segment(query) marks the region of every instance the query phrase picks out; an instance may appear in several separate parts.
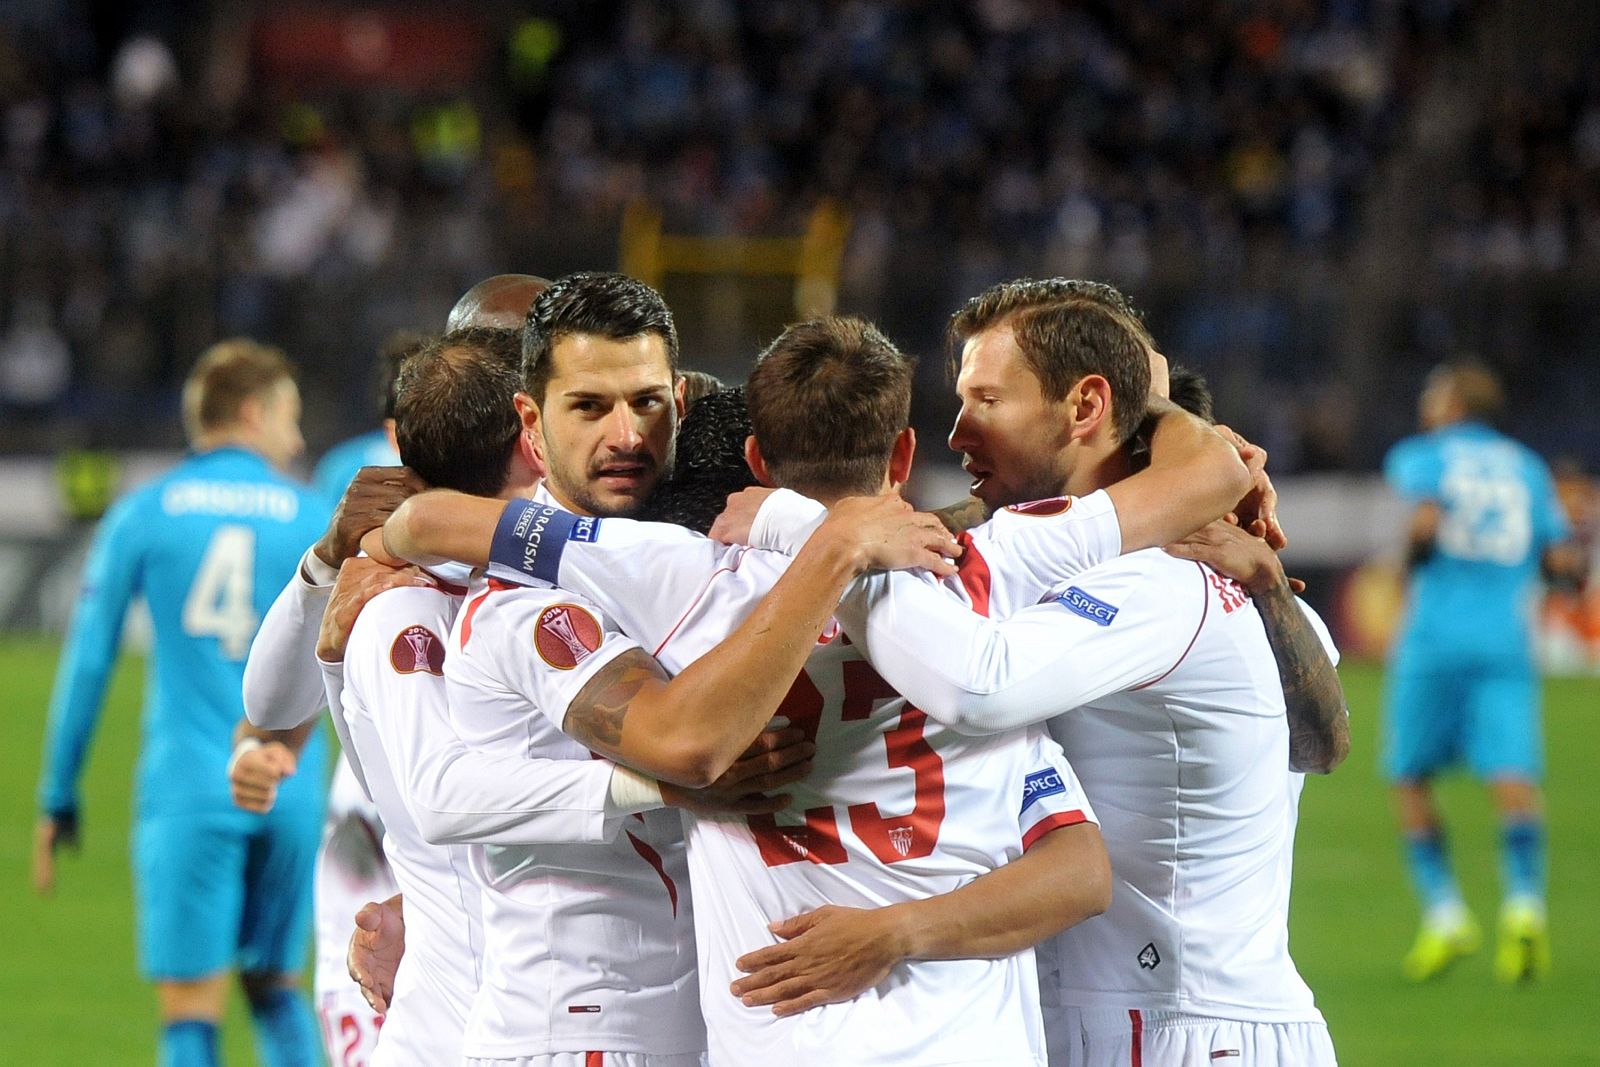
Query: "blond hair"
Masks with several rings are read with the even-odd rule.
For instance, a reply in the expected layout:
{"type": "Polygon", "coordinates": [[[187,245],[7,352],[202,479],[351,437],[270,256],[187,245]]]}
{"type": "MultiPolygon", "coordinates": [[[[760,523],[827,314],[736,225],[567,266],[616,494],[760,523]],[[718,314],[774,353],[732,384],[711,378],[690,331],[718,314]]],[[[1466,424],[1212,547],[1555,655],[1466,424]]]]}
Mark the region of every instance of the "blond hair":
{"type": "Polygon", "coordinates": [[[182,411],[186,433],[192,442],[204,435],[228,428],[238,420],[243,403],[285,381],[295,381],[295,369],[280,349],[245,338],[232,338],[215,343],[202,353],[185,382],[182,397],[182,411]]]}

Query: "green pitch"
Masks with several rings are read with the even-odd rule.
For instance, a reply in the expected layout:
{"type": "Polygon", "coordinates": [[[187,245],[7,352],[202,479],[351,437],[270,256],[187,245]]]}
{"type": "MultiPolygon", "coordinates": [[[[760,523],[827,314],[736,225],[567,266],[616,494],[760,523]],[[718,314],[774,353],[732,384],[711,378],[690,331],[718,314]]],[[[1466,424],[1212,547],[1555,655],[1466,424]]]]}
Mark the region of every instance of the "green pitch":
{"type": "MultiPolygon", "coordinates": [[[[1409,987],[1398,977],[1398,961],[1414,931],[1415,909],[1403,876],[1375,761],[1378,670],[1354,664],[1343,671],[1353,714],[1354,753],[1333,777],[1307,781],[1298,840],[1292,938],[1294,955],[1326,1014],[1344,1067],[1405,1067],[1434,1063],[1465,1067],[1600,1063],[1600,815],[1594,767],[1600,752],[1600,681],[1554,680],[1546,690],[1555,975],[1539,988],[1503,990],[1491,978],[1487,949],[1429,987],[1409,987]]],[[[0,643],[0,678],[7,680],[6,714],[0,722],[0,780],[4,793],[0,872],[7,886],[0,919],[0,1002],[5,1005],[4,1061],[34,1065],[135,1064],[154,1062],[154,1000],[135,976],[127,851],[130,770],[137,737],[140,664],[125,661],[117,676],[85,780],[85,851],[60,863],[57,895],[42,902],[28,888],[27,871],[43,714],[56,654],[52,642],[14,638],[0,643]]],[[[1450,782],[1443,794],[1469,904],[1491,929],[1499,895],[1492,819],[1484,796],[1467,782],[1450,782]]],[[[229,1063],[253,1063],[247,1019],[237,997],[224,1031],[229,1063]]]]}

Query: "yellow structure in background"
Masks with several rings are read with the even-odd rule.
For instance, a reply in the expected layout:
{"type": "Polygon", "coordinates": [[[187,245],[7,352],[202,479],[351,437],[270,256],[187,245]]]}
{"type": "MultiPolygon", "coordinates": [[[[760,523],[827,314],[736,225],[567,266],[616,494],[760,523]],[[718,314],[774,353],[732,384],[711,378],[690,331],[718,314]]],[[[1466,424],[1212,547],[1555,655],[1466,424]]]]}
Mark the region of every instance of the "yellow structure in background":
{"type": "Polygon", "coordinates": [[[839,278],[849,227],[849,216],[832,201],[824,201],[812,211],[805,232],[797,237],[717,235],[708,236],[665,234],[660,211],[648,203],[635,201],[624,212],[620,242],[620,271],[659,289],[669,275],[714,275],[738,277],[793,277],[796,314],[807,318],[835,311],[839,278]]]}

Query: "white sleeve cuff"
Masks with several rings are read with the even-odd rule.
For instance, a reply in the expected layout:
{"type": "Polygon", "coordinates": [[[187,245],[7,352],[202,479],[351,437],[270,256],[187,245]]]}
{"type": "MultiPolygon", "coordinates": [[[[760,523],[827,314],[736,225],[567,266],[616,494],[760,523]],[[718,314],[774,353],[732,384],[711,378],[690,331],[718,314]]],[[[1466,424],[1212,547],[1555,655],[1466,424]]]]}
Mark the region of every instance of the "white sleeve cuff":
{"type": "Polygon", "coordinates": [[[312,588],[332,587],[338,576],[339,568],[330,566],[319,557],[313,549],[308,548],[302,557],[299,573],[299,578],[312,588]]]}
{"type": "Polygon", "coordinates": [[[665,807],[660,785],[656,780],[621,765],[616,765],[611,776],[606,804],[606,818],[610,819],[665,807]]]}
{"type": "Polygon", "coordinates": [[[792,556],[796,554],[827,516],[827,508],[814,500],[787,489],[778,489],[769,495],[760,508],[752,524],[750,540],[751,547],[775,550],[792,556]]]}

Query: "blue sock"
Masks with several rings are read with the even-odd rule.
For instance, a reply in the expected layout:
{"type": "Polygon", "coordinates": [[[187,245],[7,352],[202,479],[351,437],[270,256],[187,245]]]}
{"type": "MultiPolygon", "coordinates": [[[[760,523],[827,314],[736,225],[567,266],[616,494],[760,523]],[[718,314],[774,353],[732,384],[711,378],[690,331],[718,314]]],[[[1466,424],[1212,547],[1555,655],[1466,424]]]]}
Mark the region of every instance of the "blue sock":
{"type": "Polygon", "coordinates": [[[286,987],[277,987],[252,995],[249,999],[255,1031],[257,1053],[263,1067],[317,1067],[321,1062],[321,1044],[316,1022],[308,1000],[300,989],[286,987]]]}
{"type": "Polygon", "coordinates": [[[1502,826],[1502,867],[1506,899],[1542,903],[1545,897],[1546,875],[1546,854],[1544,826],[1541,819],[1536,817],[1508,820],[1502,826]]]}
{"type": "Polygon", "coordinates": [[[219,1067],[217,1043],[217,1024],[211,1020],[181,1019],[166,1023],[161,1032],[158,1062],[160,1067],[219,1067]]]}
{"type": "Polygon", "coordinates": [[[1460,904],[1461,895],[1452,872],[1442,830],[1436,828],[1424,832],[1407,834],[1405,841],[1405,849],[1408,866],[1414,885],[1422,901],[1426,913],[1460,904]]]}

